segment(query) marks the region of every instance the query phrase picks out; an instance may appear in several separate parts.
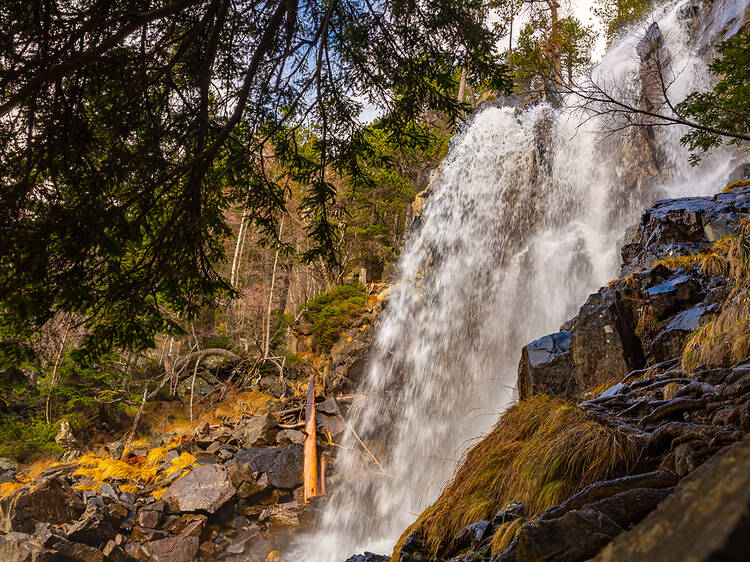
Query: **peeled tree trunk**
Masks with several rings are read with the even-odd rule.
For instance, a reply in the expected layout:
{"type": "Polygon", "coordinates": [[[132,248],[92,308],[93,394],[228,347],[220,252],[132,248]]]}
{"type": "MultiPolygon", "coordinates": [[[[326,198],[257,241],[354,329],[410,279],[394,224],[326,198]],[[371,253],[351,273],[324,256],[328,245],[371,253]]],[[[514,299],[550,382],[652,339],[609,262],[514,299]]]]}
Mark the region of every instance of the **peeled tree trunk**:
{"type": "Polygon", "coordinates": [[[305,431],[306,437],[304,445],[304,462],[303,466],[304,478],[303,482],[304,490],[304,502],[306,503],[312,498],[318,495],[317,451],[316,448],[316,426],[315,393],[314,387],[315,379],[315,374],[311,373],[309,378],[305,421],[305,431]]]}

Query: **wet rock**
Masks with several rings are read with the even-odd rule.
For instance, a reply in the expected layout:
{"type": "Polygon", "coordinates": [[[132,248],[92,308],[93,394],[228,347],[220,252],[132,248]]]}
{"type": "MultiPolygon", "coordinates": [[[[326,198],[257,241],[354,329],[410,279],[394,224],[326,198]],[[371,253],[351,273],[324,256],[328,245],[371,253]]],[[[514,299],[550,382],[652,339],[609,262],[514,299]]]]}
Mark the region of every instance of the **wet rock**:
{"type": "Polygon", "coordinates": [[[731,173],[727,176],[726,183],[731,184],[740,181],[750,179],[750,163],[742,163],[735,167],[731,173]]]}
{"type": "Polygon", "coordinates": [[[517,502],[513,502],[509,504],[495,515],[492,521],[492,525],[498,526],[513,520],[523,517],[525,512],[525,507],[523,503],[517,502]]]}
{"type": "Polygon", "coordinates": [[[267,474],[268,484],[274,488],[293,489],[302,483],[302,467],[303,459],[302,446],[295,444],[278,447],[258,448],[258,447],[239,451],[227,466],[227,470],[232,474],[241,476],[234,476],[243,482],[253,481],[254,475],[267,474]]]}
{"type": "Polygon", "coordinates": [[[593,388],[604,383],[621,379],[631,371],[641,368],[646,363],[640,341],[633,331],[634,324],[632,314],[616,290],[609,288],[605,288],[591,295],[580,310],[574,322],[571,346],[574,368],[573,372],[578,392],[593,388]]]}
{"type": "Polygon", "coordinates": [[[233,434],[233,438],[238,439],[244,448],[262,445],[269,445],[274,443],[278,432],[278,423],[272,414],[252,417],[237,428],[233,434]]]}
{"type": "Polygon", "coordinates": [[[103,553],[98,549],[88,545],[75,542],[71,542],[66,540],[55,542],[54,548],[59,554],[61,559],[67,562],[103,562],[105,558],[103,553]]]}
{"type": "Polygon", "coordinates": [[[316,411],[325,414],[335,416],[340,416],[342,413],[337,401],[332,395],[316,405],[316,411]]]}
{"type": "Polygon", "coordinates": [[[34,531],[36,522],[47,522],[57,524],[73,522],[84,512],[85,505],[70,485],[59,478],[43,478],[36,486],[23,488],[8,496],[0,501],[0,532],[20,531],[30,533],[34,531]]]}
{"type": "Polygon", "coordinates": [[[56,551],[36,545],[31,535],[19,532],[9,532],[0,536],[0,559],[4,562],[56,562],[61,559],[56,551]]]}
{"type": "Polygon", "coordinates": [[[391,559],[388,556],[375,554],[367,551],[363,554],[353,556],[347,559],[345,562],[387,562],[391,559]]]}
{"type": "Polygon", "coordinates": [[[624,562],[648,560],[687,560],[697,562],[746,560],[750,545],[750,478],[750,438],[746,438],[713,457],[679,484],[675,492],[658,506],[656,510],[630,531],[618,538],[597,556],[596,560],[602,562],[624,562]]]}
{"type": "Polygon", "coordinates": [[[346,430],[347,424],[341,415],[332,415],[320,414],[316,416],[316,428],[319,433],[324,435],[327,430],[333,438],[340,435],[346,430]]]}
{"type": "Polygon", "coordinates": [[[573,397],[577,391],[577,387],[573,378],[573,367],[572,354],[570,350],[571,342],[571,332],[564,331],[545,336],[526,345],[523,349],[518,371],[518,386],[520,399],[523,400],[534,394],[545,394],[564,397],[573,397]]]}
{"type": "Polygon", "coordinates": [[[584,509],[579,511],[572,511],[557,519],[540,521],[523,527],[518,536],[517,560],[527,562],[545,561],[568,562],[587,560],[592,557],[624,530],[609,517],[598,511],[584,509]]]}
{"type": "Polygon", "coordinates": [[[481,520],[467,526],[455,537],[454,541],[458,549],[476,545],[492,535],[493,527],[492,523],[487,520],[481,520]]]}
{"type": "Polygon", "coordinates": [[[194,468],[186,475],[171,485],[164,493],[162,498],[167,504],[171,512],[182,512],[205,511],[212,514],[232,497],[236,491],[224,469],[214,464],[207,464],[194,468]]]}
{"type": "Polygon", "coordinates": [[[686,305],[697,302],[702,296],[700,283],[691,275],[684,274],[676,276],[656,286],[647,289],[646,294],[649,303],[657,317],[660,319],[666,318],[677,311],[684,309],[686,305]]]}
{"type": "Polygon", "coordinates": [[[405,540],[399,553],[401,560],[405,562],[415,562],[429,559],[425,553],[426,549],[423,538],[419,532],[415,530],[405,540]]]}

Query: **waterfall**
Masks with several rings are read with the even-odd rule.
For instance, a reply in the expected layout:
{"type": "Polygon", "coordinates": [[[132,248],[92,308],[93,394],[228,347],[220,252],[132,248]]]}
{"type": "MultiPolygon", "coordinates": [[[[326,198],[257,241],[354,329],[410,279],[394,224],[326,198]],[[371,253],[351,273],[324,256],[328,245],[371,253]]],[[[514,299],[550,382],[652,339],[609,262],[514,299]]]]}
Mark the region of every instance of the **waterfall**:
{"type": "MultiPolygon", "coordinates": [[[[522,345],[555,330],[578,310],[588,294],[618,275],[619,247],[626,227],[635,222],[643,208],[658,198],[718,192],[733,163],[729,152],[719,151],[692,169],[678,139],[685,132],[676,126],[655,131],[660,160],[658,175],[633,179],[633,170],[646,165],[632,145],[633,129],[606,137],[602,121],[542,104],[520,112],[508,107],[488,107],[470,119],[452,141],[449,153],[433,181],[433,191],[417,231],[407,243],[400,261],[400,280],[392,289],[373,349],[369,371],[360,391],[370,399],[350,411],[352,425],[384,467],[382,472],[349,434],[337,461],[338,486],[328,503],[316,534],[298,539],[287,559],[336,562],[366,550],[388,554],[398,537],[437,496],[451,476],[462,453],[490,428],[514,397],[517,367],[522,345]]],[[[659,24],[677,76],[669,91],[677,102],[693,89],[709,86],[705,62],[690,49],[691,41],[680,14],[688,0],[658,8],[651,16],[659,24]]],[[[640,91],[636,46],[646,26],[641,23],[610,48],[592,75],[625,91],[640,91]]]]}

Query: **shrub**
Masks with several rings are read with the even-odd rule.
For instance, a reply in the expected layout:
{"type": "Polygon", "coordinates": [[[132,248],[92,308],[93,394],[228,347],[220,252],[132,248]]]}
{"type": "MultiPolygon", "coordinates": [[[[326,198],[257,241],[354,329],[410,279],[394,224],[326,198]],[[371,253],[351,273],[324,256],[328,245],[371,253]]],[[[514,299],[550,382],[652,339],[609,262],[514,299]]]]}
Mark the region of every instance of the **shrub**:
{"type": "MultiPolygon", "coordinates": [[[[415,530],[419,530],[432,558],[451,547],[454,537],[467,525],[481,519],[491,519],[499,510],[512,501],[524,502],[527,517],[536,516],[591,483],[627,474],[636,463],[639,451],[634,438],[618,429],[606,427],[591,419],[577,406],[558,399],[545,396],[535,396],[511,407],[503,414],[492,431],[466,454],[454,477],[434,504],[422,513],[415,523],[404,533],[396,547],[392,561],[398,562],[401,544],[415,530]]],[[[504,526],[498,529],[493,546],[499,550],[511,540],[517,531],[504,526]]]]}
{"type": "Polygon", "coordinates": [[[305,318],[312,324],[312,331],[316,338],[317,349],[322,352],[329,351],[341,332],[350,320],[366,305],[367,295],[362,285],[358,281],[349,284],[337,286],[330,291],[317,296],[306,304],[305,318]]]}
{"type": "Polygon", "coordinates": [[[61,454],[64,450],[54,442],[58,429],[58,424],[54,423],[47,424],[42,418],[33,418],[25,422],[9,417],[0,418],[0,457],[8,457],[24,462],[36,457],[61,454]]]}

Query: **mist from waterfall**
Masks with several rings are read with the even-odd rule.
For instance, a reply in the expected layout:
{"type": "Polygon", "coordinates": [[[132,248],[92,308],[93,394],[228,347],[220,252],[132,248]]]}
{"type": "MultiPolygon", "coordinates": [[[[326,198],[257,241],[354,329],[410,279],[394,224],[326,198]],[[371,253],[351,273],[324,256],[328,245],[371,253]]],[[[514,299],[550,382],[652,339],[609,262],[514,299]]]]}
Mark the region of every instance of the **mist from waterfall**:
{"type": "MultiPolygon", "coordinates": [[[[433,190],[417,232],[408,241],[400,261],[398,283],[392,288],[373,348],[370,368],[359,392],[370,400],[350,412],[350,422],[384,466],[383,474],[349,433],[336,462],[337,474],[344,479],[330,497],[318,532],[298,539],[287,559],[323,562],[339,562],[364,550],[389,554],[399,536],[436,497],[452,475],[463,452],[488,430],[514,398],[517,367],[522,345],[558,329],[560,324],[575,314],[588,295],[617,275],[620,245],[626,227],[636,222],[643,208],[660,198],[718,192],[733,163],[730,153],[718,151],[696,168],[691,168],[678,138],[685,132],[676,126],[656,131],[656,142],[664,158],[659,182],[633,188],[627,177],[636,163],[621,155],[617,136],[603,137],[601,120],[585,120],[581,113],[538,105],[518,114],[513,108],[489,107],[470,119],[452,141],[449,153],[432,183],[433,190]],[[362,478],[362,468],[371,476],[362,478]]],[[[676,102],[693,90],[709,86],[705,62],[693,52],[678,13],[687,0],[659,8],[651,15],[659,24],[677,76],[669,92],[676,102]]],[[[593,76],[624,91],[639,91],[637,45],[645,28],[641,24],[610,48],[593,76]]]]}

